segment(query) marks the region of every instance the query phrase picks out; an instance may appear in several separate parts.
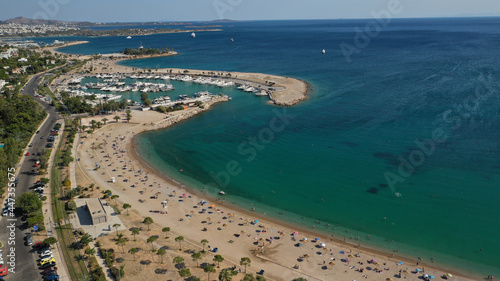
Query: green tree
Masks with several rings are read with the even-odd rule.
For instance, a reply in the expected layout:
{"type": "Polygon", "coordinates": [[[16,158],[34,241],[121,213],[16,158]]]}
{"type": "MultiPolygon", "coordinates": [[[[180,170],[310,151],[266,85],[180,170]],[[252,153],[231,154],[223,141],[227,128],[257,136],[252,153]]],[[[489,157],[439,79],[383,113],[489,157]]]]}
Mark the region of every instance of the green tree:
{"type": "Polygon", "coordinates": [[[251,265],[251,261],[249,257],[242,257],[240,261],[240,265],[245,267],[245,274],[246,272],[247,266],[250,266],[251,265]]]}
{"type": "Polygon", "coordinates": [[[31,213],[36,211],[42,208],[42,202],[36,193],[23,193],[19,198],[17,202],[17,207],[21,208],[24,211],[22,212],[31,213]]]}
{"type": "Polygon", "coordinates": [[[205,245],[206,245],[210,242],[206,239],[203,239],[199,242],[202,244],[203,248],[203,252],[205,252],[205,245]]]}
{"type": "Polygon", "coordinates": [[[218,266],[216,267],[220,268],[220,262],[223,262],[224,260],[224,258],[220,255],[218,254],[214,256],[213,261],[218,263],[218,266]]]}
{"type": "Polygon", "coordinates": [[[157,255],[159,255],[161,259],[161,263],[163,263],[163,257],[166,253],[166,250],[162,248],[161,248],[157,251],[157,255]]]}
{"type": "Polygon", "coordinates": [[[143,103],[144,105],[144,106],[148,107],[152,105],[152,100],[150,99],[146,99],[146,101],[145,99],[143,103]]]}
{"type": "Polygon", "coordinates": [[[118,122],[121,118],[121,117],[117,115],[112,118],[116,121],[117,124],[118,122]]]}
{"type": "Polygon", "coordinates": [[[131,208],[131,205],[127,203],[126,203],[122,205],[122,208],[125,210],[127,210],[127,214],[128,214],[128,210],[127,209],[131,208]]]}
{"type": "Polygon", "coordinates": [[[235,277],[238,273],[237,271],[230,269],[224,269],[220,272],[219,277],[219,281],[231,281],[233,277],[234,275],[235,277]]]}
{"type": "Polygon", "coordinates": [[[95,248],[91,248],[89,247],[85,249],[85,254],[89,256],[95,255],[96,251],[95,248]]]}
{"type": "Polygon", "coordinates": [[[295,278],[291,281],[307,281],[307,279],[300,277],[299,278],[295,278]]]}
{"type": "Polygon", "coordinates": [[[184,241],[184,237],[183,236],[179,236],[174,239],[176,240],[174,241],[179,242],[179,251],[182,251],[182,241],[184,241]]]}
{"type": "Polygon", "coordinates": [[[79,244],[80,242],[80,245],[86,246],[91,242],[94,240],[90,234],[89,233],[85,233],[80,239],[79,244]]]}
{"type": "Polygon", "coordinates": [[[195,260],[197,264],[196,268],[197,267],[199,266],[198,261],[199,260],[203,257],[202,256],[201,252],[196,252],[191,255],[191,256],[194,262],[195,260]]]}
{"type": "Polygon", "coordinates": [[[57,242],[56,238],[52,237],[50,237],[45,239],[44,239],[42,243],[43,245],[48,246],[53,245],[53,244],[57,243],[57,242]]]}
{"type": "Polygon", "coordinates": [[[178,266],[179,266],[183,265],[184,261],[184,258],[183,258],[179,256],[178,256],[173,259],[173,263],[177,265],[178,266]]]}
{"type": "Polygon", "coordinates": [[[126,119],[128,123],[131,119],[132,117],[131,111],[130,110],[126,110],[126,119]]]}
{"type": "Polygon", "coordinates": [[[170,227],[164,227],[162,230],[162,232],[166,233],[166,235],[165,239],[166,239],[170,238],[168,236],[168,232],[170,232],[170,227]]]}
{"type": "Polygon", "coordinates": [[[140,234],[140,230],[137,228],[133,228],[131,232],[132,232],[132,234],[134,237],[134,241],[136,241],[136,235],[140,234]]]}
{"type": "Polygon", "coordinates": [[[191,275],[191,273],[189,269],[185,268],[184,268],[180,270],[179,271],[180,276],[184,278],[186,277],[190,277],[191,275]]]}
{"type": "Polygon", "coordinates": [[[204,272],[208,274],[208,280],[210,280],[210,273],[215,273],[216,271],[216,270],[213,266],[209,265],[208,265],[204,267],[204,272]]]}
{"type": "Polygon", "coordinates": [[[102,121],[104,124],[105,126],[106,124],[106,122],[110,119],[104,118],[103,117],[102,121]]]}
{"type": "Polygon", "coordinates": [[[118,234],[118,231],[117,233],[119,226],[120,228],[121,224],[116,223],[112,226],[115,228],[115,233],[118,234]]]}
{"type": "Polygon", "coordinates": [[[147,225],[148,227],[148,232],[150,229],[150,224],[154,223],[153,222],[153,219],[150,217],[146,217],[143,221],[143,223],[147,225]]]}
{"type": "Polygon", "coordinates": [[[115,207],[117,205],[116,200],[116,199],[120,197],[119,195],[113,195],[112,194],[111,199],[114,200],[115,204],[115,207]]]}
{"type": "Polygon", "coordinates": [[[138,251],[138,249],[136,248],[132,248],[130,249],[129,249],[128,253],[132,254],[134,258],[134,262],[135,260],[135,255],[138,251]]]}
{"type": "Polygon", "coordinates": [[[124,254],[124,248],[125,244],[129,241],[125,238],[123,237],[119,237],[121,238],[118,238],[116,243],[117,245],[122,247],[122,251],[124,254]]]}
{"type": "Polygon", "coordinates": [[[152,249],[152,251],[156,250],[154,248],[154,244],[153,244],[157,239],[159,237],[155,236],[151,236],[147,239],[147,243],[151,243],[152,249]]]}

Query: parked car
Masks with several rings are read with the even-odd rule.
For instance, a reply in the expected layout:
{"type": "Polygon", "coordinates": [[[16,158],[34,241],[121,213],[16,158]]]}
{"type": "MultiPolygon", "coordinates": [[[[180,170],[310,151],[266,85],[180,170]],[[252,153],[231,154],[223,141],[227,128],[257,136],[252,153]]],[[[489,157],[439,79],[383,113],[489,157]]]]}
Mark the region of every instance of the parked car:
{"type": "Polygon", "coordinates": [[[40,254],[40,256],[45,256],[53,253],[52,252],[50,249],[45,249],[47,250],[42,251],[38,254],[40,254]]]}
{"type": "Polygon", "coordinates": [[[51,258],[43,259],[40,261],[40,265],[43,266],[45,264],[54,262],[55,264],[55,260],[52,256],[51,258]]]}
{"type": "Polygon", "coordinates": [[[56,264],[55,260],[54,262],[49,262],[45,264],[40,266],[41,269],[49,268],[50,267],[54,267],[56,264]]]}
{"type": "Polygon", "coordinates": [[[50,275],[50,276],[46,278],[48,279],[44,279],[48,281],[59,280],[59,275],[50,275]]]}
{"type": "Polygon", "coordinates": [[[32,234],[28,234],[26,237],[26,245],[31,246],[33,245],[33,239],[31,235],[32,234]]]}
{"type": "Polygon", "coordinates": [[[2,277],[8,275],[8,270],[5,266],[1,265],[0,266],[0,277],[2,277]]]}
{"type": "Polygon", "coordinates": [[[53,144],[51,143],[47,143],[46,148],[52,148],[53,146],[53,144]]]}
{"type": "Polygon", "coordinates": [[[33,143],[31,143],[27,146],[29,147],[33,147],[33,143]]]}
{"type": "Polygon", "coordinates": [[[43,252],[47,250],[51,250],[51,247],[49,246],[44,246],[46,247],[39,246],[42,248],[38,249],[38,250],[39,253],[43,252]]]}
{"type": "Polygon", "coordinates": [[[46,274],[49,272],[57,272],[57,267],[49,267],[51,268],[47,268],[41,273],[45,275],[46,274]]]}

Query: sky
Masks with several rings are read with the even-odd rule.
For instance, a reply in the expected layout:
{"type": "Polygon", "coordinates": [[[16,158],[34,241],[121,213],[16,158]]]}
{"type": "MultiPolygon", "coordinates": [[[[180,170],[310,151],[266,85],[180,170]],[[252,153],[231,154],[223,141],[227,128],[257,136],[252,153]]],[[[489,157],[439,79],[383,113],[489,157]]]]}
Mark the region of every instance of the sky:
{"type": "Polygon", "coordinates": [[[274,20],[297,19],[335,19],[372,18],[374,14],[384,10],[391,11],[392,18],[434,17],[464,17],[487,16],[500,16],[500,0],[140,0],[139,0],[0,0],[0,20],[23,16],[29,18],[40,18],[70,21],[113,22],[177,21],[205,21],[221,19],[244,20],[274,20]]]}

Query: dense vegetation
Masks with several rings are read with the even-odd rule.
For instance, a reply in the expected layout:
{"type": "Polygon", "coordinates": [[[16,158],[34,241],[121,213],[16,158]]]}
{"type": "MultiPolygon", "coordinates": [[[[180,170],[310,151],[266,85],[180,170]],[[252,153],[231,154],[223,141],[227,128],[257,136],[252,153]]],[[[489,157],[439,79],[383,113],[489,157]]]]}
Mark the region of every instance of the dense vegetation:
{"type": "Polygon", "coordinates": [[[153,55],[166,54],[173,50],[171,50],[165,47],[166,48],[140,48],[134,49],[126,48],[122,53],[126,55],[133,55],[137,56],[144,55],[153,55]]]}
{"type": "MultiPolygon", "coordinates": [[[[30,138],[35,132],[39,124],[45,118],[46,113],[41,106],[30,97],[11,93],[7,91],[0,100],[0,143],[4,143],[4,147],[0,149],[0,185],[5,186],[7,175],[7,169],[16,165],[18,159],[30,138]]],[[[1,190],[0,194],[4,192],[1,190]]]]}

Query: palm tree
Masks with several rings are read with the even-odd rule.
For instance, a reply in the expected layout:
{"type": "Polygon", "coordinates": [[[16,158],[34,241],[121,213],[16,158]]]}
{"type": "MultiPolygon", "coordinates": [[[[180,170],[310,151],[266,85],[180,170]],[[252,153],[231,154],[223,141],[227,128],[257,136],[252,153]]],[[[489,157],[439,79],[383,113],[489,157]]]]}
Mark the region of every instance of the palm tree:
{"type": "Polygon", "coordinates": [[[204,272],[208,273],[208,280],[210,280],[210,273],[215,273],[216,271],[216,270],[213,266],[209,265],[205,267],[204,268],[204,272]]]}
{"type": "Polygon", "coordinates": [[[220,255],[218,254],[214,256],[213,260],[214,262],[218,262],[218,264],[217,268],[220,268],[220,262],[223,262],[224,260],[224,258],[220,255]]]}
{"type": "Polygon", "coordinates": [[[132,248],[127,252],[133,255],[134,259],[135,262],[135,255],[138,251],[138,249],[136,248],[132,248]]]}
{"type": "Polygon", "coordinates": [[[116,232],[116,234],[118,234],[117,231],[119,226],[120,228],[121,224],[116,223],[112,226],[115,228],[116,232]]]}
{"type": "Polygon", "coordinates": [[[133,228],[132,230],[132,234],[134,237],[134,241],[136,241],[136,235],[140,234],[140,230],[137,228],[133,228]]]}
{"type": "Polygon", "coordinates": [[[240,261],[240,265],[245,267],[245,272],[246,274],[247,265],[250,266],[251,262],[250,258],[248,257],[242,257],[240,261]]]}
{"type": "Polygon", "coordinates": [[[180,251],[182,251],[182,241],[184,241],[184,237],[183,236],[179,236],[174,239],[176,240],[174,241],[179,242],[180,247],[179,250],[180,251]]]}
{"type": "Polygon", "coordinates": [[[95,248],[92,248],[88,247],[87,249],[86,247],[85,254],[87,254],[88,256],[95,255],[96,251],[95,248]]]}
{"type": "Polygon", "coordinates": [[[147,243],[151,243],[152,247],[152,251],[156,250],[154,248],[153,242],[154,243],[157,239],[158,237],[156,236],[152,236],[147,239],[147,243]]]}
{"type": "Polygon", "coordinates": [[[166,239],[170,238],[168,236],[168,232],[170,231],[170,227],[165,227],[162,229],[163,230],[161,231],[166,233],[166,235],[165,239],[166,239]]]}
{"type": "Polygon", "coordinates": [[[161,259],[161,263],[163,263],[163,257],[166,253],[166,250],[161,248],[160,248],[157,253],[157,255],[159,255],[161,259]]]}
{"type": "Polygon", "coordinates": [[[114,118],[116,122],[117,124],[120,119],[121,119],[117,114],[114,118]]]}
{"type": "Polygon", "coordinates": [[[105,126],[106,124],[106,122],[110,119],[104,118],[103,117],[102,121],[104,124],[105,126]]]}
{"type": "Polygon", "coordinates": [[[102,126],[102,122],[98,121],[96,124],[98,128],[101,128],[102,126]]]}
{"type": "Polygon", "coordinates": [[[97,126],[96,123],[98,123],[94,120],[91,120],[91,126],[92,130],[95,130],[97,126]]]}
{"type": "Polygon", "coordinates": [[[205,245],[209,243],[210,242],[206,239],[202,239],[200,242],[203,246],[203,252],[205,252],[205,245]]]}
{"type": "Polygon", "coordinates": [[[191,256],[194,262],[195,261],[197,262],[197,266],[196,267],[200,266],[199,265],[198,262],[199,258],[200,260],[202,256],[201,257],[201,252],[196,252],[191,255],[191,256]]]}
{"type": "Polygon", "coordinates": [[[153,222],[153,219],[150,217],[146,217],[143,222],[145,224],[148,226],[148,232],[150,229],[150,224],[154,223],[153,222]]]}
{"type": "Polygon", "coordinates": [[[126,110],[126,119],[128,123],[130,121],[132,117],[131,112],[130,110],[126,110]]]}

